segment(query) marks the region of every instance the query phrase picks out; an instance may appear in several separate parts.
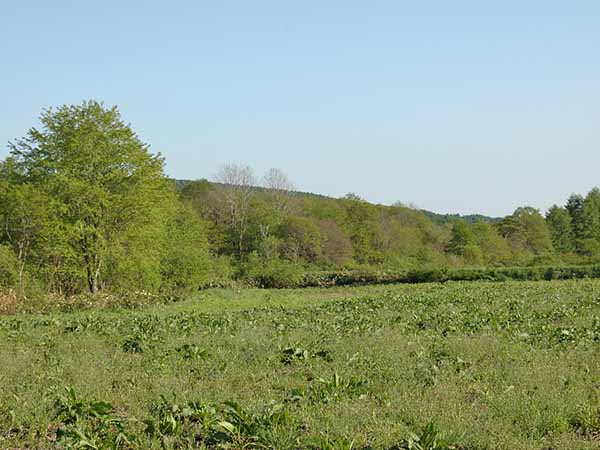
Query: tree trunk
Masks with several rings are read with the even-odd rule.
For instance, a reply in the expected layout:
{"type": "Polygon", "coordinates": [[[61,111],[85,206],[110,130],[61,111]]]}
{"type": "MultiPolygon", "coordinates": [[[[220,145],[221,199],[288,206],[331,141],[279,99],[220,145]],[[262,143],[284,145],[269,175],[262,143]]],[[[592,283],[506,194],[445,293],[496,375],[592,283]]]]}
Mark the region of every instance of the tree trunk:
{"type": "Polygon", "coordinates": [[[102,261],[101,261],[100,257],[96,257],[97,262],[96,269],[94,273],[93,286],[93,293],[97,293],[100,289],[100,277],[102,261]]]}
{"type": "Polygon", "coordinates": [[[101,271],[101,258],[97,255],[90,255],[86,253],[84,256],[84,258],[86,265],[87,282],[90,293],[94,294],[99,291],[99,283],[101,271]]]}
{"type": "Polygon", "coordinates": [[[24,290],[24,272],[26,252],[24,243],[20,242],[18,246],[19,250],[18,251],[17,259],[19,264],[19,289],[22,295],[24,290]]]}

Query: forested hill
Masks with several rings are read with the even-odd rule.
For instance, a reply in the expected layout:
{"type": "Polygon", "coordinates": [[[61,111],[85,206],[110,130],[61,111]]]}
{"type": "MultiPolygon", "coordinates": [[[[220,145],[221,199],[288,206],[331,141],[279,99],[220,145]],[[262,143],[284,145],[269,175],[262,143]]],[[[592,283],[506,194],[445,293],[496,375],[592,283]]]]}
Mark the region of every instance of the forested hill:
{"type": "MultiPolygon", "coordinates": [[[[478,222],[496,223],[502,220],[502,218],[489,216],[478,214],[470,214],[466,215],[456,214],[447,214],[438,213],[415,207],[412,208],[420,211],[428,217],[434,224],[445,224],[452,223],[458,220],[463,220],[468,223],[472,224],[478,222]]],[[[334,198],[326,195],[299,191],[291,191],[290,195],[302,195],[326,198],[332,199],[334,198]]],[[[175,179],[176,187],[178,191],[182,191],[186,184],[193,182],[193,180],[175,179]]],[[[259,186],[258,185],[257,189],[265,189],[259,186]]]]}
{"type": "Polygon", "coordinates": [[[472,267],[581,265],[600,262],[600,189],[593,189],[586,195],[572,195],[563,206],[553,206],[544,216],[535,208],[523,206],[501,219],[478,216],[443,215],[420,210],[398,203],[391,206],[370,204],[353,193],[339,199],[300,192],[284,172],[274,167],[259,177],[249,165],[224,164],[213,180],[183,181],[166,178],[163,157],[149,153],[148,147],[121,117],[117,108],[105,108],[101,103],[92,101],[43,111],[40,129],[31,128],[24,138],[9,144],[9,155],[0,164],[0,289],[17,289],[25,298],[49,292],[63,294],[109,290],[165,292],[195,289],[202,285],[243,280],[257,285],[284,286],[295,285],[308,274],[360,272],[387,273],[472,267]]]}
{"type": "Polygon", "coordinates": [[[445,214],[437,213],[425,210],[421,210],[431,221],[435,223],[440,224],[452,223],[458,220],[463,220],[468,223],[472,224],[478,222],[499,223],[503,218],[496,217],[492,217],[484,215],[478,214],[470,214],[466,215],[454,214],[445,214]]]}
{"type": "Polygon", "coordinates": [[[316,269],[335,269],[351,267],[375,267],[392,270],[472,266],[515,266],[564,263],[583,264],[594,262],[600,258],[600,190],[594,189],[585,196],[571,195],[565,207],[553,206],[544,217],[537,209],[525,206],[516,209],[514,213],[504,218],[496,218],[479,215],[436,214],[399,203],[390,206],[370,204],[352,193],[337,199],[326,196],[295,191],[294,185],[282,171],[273,168],[260,181],[249,166],[226,165],[215,181],[177,181],[182,201],[193,209],[209,226],[208,238],[214,253],[229,257],[246,274],[267,268],[274,263],[316,269]]]}

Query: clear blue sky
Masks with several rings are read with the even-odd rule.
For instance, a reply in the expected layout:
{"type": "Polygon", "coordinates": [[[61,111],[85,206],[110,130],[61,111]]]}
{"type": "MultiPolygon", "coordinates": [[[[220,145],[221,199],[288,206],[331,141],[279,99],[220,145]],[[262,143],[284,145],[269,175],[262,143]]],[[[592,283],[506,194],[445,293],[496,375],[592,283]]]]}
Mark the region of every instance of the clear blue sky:
{"type": "Polygon", "coordinates": [[[24,134],[45,107],[96,98],[119,108],[143,139],[167,158],[167,174],[179,178],[210,178],[223,162],[244,162],[260,173],[272,166],[285,170],[302,190],[340,196],[351,190],[371,201],[385,203],[401,200],[435,211],[505,215],[524,203],[544,210],[554,202],[562,203],[572,191],[583,192],[600,183],[600,1],[469,1],[205,1],[52,1],[4,0],[0,22],[0,158],[7,154],[5,143],[24,134]]]}

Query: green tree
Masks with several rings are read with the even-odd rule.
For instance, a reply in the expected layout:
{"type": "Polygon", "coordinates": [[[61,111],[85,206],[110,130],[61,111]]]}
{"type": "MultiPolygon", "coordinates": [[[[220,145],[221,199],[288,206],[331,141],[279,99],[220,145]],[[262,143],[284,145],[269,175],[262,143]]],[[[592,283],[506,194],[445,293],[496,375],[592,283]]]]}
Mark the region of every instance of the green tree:
{"type": "Polygon", "coordinates": [[[582,213],[584,200],[582,196],[577,194],[572,194],[568,199],[565,207],[571,218],[571,233],[575,249],[578,253],[581,252],[581,243],[584,238],[583,235],[584,234],[583,230],[584,226],[582,213]]]}
{"type": "Polygon", "coordinates": [[[306,195],[297,200],[297,208],[302,211],[304,215],[312,217],[319,220],[326,220],[335,222],[338,226],[342,226],[345,222],[347,213],[344,202],[337,199],[314,195],[306,195]]]}
{"type": "Polygon", "coordinates": [[[377,208],[363,200],[355,194],[348,194],[343,200],[346,210],[345,225],[345,229],[352,243],[354,260],[360,264],[375,264],[380,262],[382,257],[377,244],[378,222],[379,216],[377,208]]]}
{"type": "Polygon", "coordinates": [[[452,235],[447,248],[448,252],[454,255],[462,257],[466,262],[476,264],[481,262],[482,258],[481,249],[478,247],[475,236],[469,225],[464,220],[460,219],[455,221],[452,227],[452,235]]]}
{"type": "Polygon", "coordinates": [[[594,257],[600,256],[600,202],[594,192],[590,192],[584,201],[580,216],[581,218],[581,227],[579,237],[577,241],[577,249],[579,253],[587,256],[594,257]]]}
{"type": "Polygon", "coordinates": [[[335,221],[323,219],[325,220],[317,220],[317,224],[323,237],[323,256],[324,264],[331,266],[341,267],[349,263],[352,258],[352,243],[347,235],[335,221]]]}
{"type": "Polygon", "coordinates": [[[600,209],[600,188],[596,187],[595,187],[590,190],[586,196],[585,200],[592,202],[600,209]]]}
{"type": "Polygon", "coordinates": [[[65,227],[57,220],[56,212],[60,210],[60,206],[42,190],[28,183],[7,183],[0,180],[0,241],[11,247],[17,259],[19,286],[21,290],[26,289],[24,275],[27,266],[35,268],[39,277],[45,281],[47,286],[60,289],[60,280],[68,284],[66,280],[72,278],[73,268],[65,271],[65,267],[73,262],[68,247],[68,237],[65,231],[65,227]]]}
{"type": "Polygon", "coordinates": [[[211,200],[210,196],[214,192],[215,186],[214,184],[205,179],[201,179],[188,182],[183,186],[180,193],[182,200],[190,205],[199,217],[206,219],[210,217],[210,204],[211,200]]]}
{"type": "Polygon", "coordinates": [[[2,225],[0,229],[2,234],[2,241],[11,246],[16,258],[20,283],[22,284],[24,269],[32,251],[40,239],[45,223],[45,217],[47,201],[33,186],[26,184],[14,185],[4,182],[0,184],[0,213],[2,220],[2,225]]]}
{"type": "Polygon", "coordinates": [[[403,223],[400,216],[395,212],[400,206],[394,206],[384,214],[379,222],[378,235],[378,245],[385,258],[385,264],[397,269],[404,268],[409,268],[413,265],[411,261],[418,256],[424,245],[421,232],[416,227],[403,223]]]}
{"type": "Polygon", "coordinates": [[[455,255],[462,256],[468,246],[476,245],[475,236],[467,223],[464,220],[460,219],[455,221],[452,227],[452,236],[447,248],[449,252],[455,255]]]}
{"type": "Polygon", "coordinates": [[[183,292],[198,289],[201,284],[209,280],[212,274],[213,265],[211,259],[208,241],[206,235],[206,223],[197,215],[189,204],[178,203],[175,207],[173,213],[167,222],[166,247],[162,254],[161,267],[161,289],[166,292],[183,292]]]}
{"type": "Polygon", "coordinates": [[[571,216],[566,208],[562,208],[554,204],[548,211],[546,215],[546,221],[550,230],[553,245],[556,250],[561,253],[568,253],[574,250],[574,245],[572,231],[572,221],[571,216]]]}
{"type": "Polygon", "coordinates": [[[494,265],[505,265],[511,263],[512,253],[509,244],[498,232],[494,226],[486,222],[480,221],[474,223],[471,228],[475,237],[475,241],[477,245],[481,250],[483,258],[487,264],[494,265]]]}
{"type": "Polygon", "coordinates": [[[286,218],[281,226],[280,234],[282,241],[282,252],[285,257],[295,263],[302,261],[315,264],[322,257],[324,239],[320,229],[313,221],[307,218],[298,216],[290,216],[286,218]]]}
{"type": "Polygon", "coordinates": [[[0,288],[11,288],[16,287],[19,281],[18,266],[18,262],[16,257],[10,248],[0,244],[0,288]]]}
{"type": "Polygon", "coordinates": [[[12,155],[23,176],[23,180],[41,191],[56,205],[55,212],[66,236],[73,253],[84,270],[87,287],[92,292],[97,292],[103,284],[103,274],[110,245],[132,230],[142,233],[148,227],[155,227],[156,211],[171,193],[163,173],[163,159],[158,155],[149,154],[148,145],[143,143],[131,128],[123,122],[116,107],[106,108],[99,102],[87,101],[79,105],[67,106],[45,110],[40,117],[42,125],[40,129],[32,128],[25,137],[10,145],[12,155]]]}
{"type": "Polygon", "coordinates": [[[583,203],[583,206],[581,210],[582,230],[582,239],[590,239],[600,241],[600,200],[599,196],[600,194],[597,189],[591,191],[586,197],[583,203]]]}
{"type": "Polygon", "coordinates": [[[512,215],[502,220],[499,225],[500,232],[513,246],[515,250],[532,254],[535,256],[547,255],[553,251],[551,236],[549,229],[544,218],[537,209],[530,207],[520,207],[512,215]]]}

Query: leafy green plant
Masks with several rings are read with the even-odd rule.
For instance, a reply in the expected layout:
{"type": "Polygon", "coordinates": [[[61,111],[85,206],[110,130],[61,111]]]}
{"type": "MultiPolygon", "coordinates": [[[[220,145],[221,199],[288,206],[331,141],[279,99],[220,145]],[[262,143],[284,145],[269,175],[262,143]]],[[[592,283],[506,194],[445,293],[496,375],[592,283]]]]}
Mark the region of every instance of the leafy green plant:
{"type": "Polygon", "coordinates": [[[429,421],[418,434],[411,433],[408,438],[403,441],[399,444],[399,449],[404,450],[451,450],[456,448],[448,443],[441,435],[439,430],[434,422],[429,421]]]}
{"type": "Polygon", "coordinates": [[[214,440],[215,431],[219,421],[218,411],[214,406],[205,404],[201,402],[189,402],[182,405],[176,402],[174,397],[172,401],[162,396],[160,402],[155,405],[152,409],[152,417],[144,421],[146,434],[163,438],[168,437],[176,437],[184,439],[185,437],[195,433],[202,437],[202,439],[209,441],[214,440]]]}
{"type": "Polygon", "coordinates": [[[316,445],[315,450],[355,450],[355,444],[354,440],[349,440],[344,437],[339,437],[334,439],[329,437],[325,435],[321,435],[316,445]]]}
{"type": "Polygon", "coordinates": [[[182,405],[173,400],[168,400],[163,396],[161,400],[153,409],[152,418],[145,420],[145,433],[152,437],[159,437],[165,442],[177,443],[182,446],[189,445],[193,442],[202,442],[210,448],[253,449],[278,448],[275,444],[278,438],[277,431],[289,428],[292,421],[288,414],[281,405],[273,404],[267,406],[260,411],[254,412],[244,408],[236,402],[229,401],[217,406],[200,402],[188,402],[182,405]]]}
{"type": "Polygon", "coordinates": [[[318,401],[326,403],[341,397],[357,397],[364,394],[367,386],[369,384],[367,380],[354,377],[346,378],[341,377],[336,371],[330,378],[318,378],[315,383],[311,386],[310,393],[311,398],[318,401]]]}
{"type": "Polygon", "coordinates": [[[277,404],[270,404],[258,413],[253,413],[243,408],[238,404],[234,402],[224,402],[223,419],[219,424],[228,435],[234,448],[275,448],[274,445],[277,441],[276,432],[277,428],[285,428],[291,425],[291,418],[281,405],[277,404]]]}
{"type": "Polygon", "coordinates": [[[199,359],[203,359],[208,356],[208,352],[206,349],[202,348],[195,344],[184,344],[176,349],[177,353],[185,360],[199,359]]]}
{"type": "Polygon", "coordinates": [[[139,340],[135,337],[131,336],[132,337],[127,337],[123,342],[121,346],[122,350],[127,353],[136,353],[140,354],[143,353],[143,349],[142,345],[139,340]]]}
{"type": "Polygon", "coordinates": [[[12,288],[17,286],[19,279],[18,261],[11,249],[4,245],[0,245],[0,288],[12,288]]]}
{"type": "Polygon", "coordinates": [[[56,433],[57,440],[72,448],[101,449],[113,450],[129,448],[133,440],[126,430],[126,420],[116,413],[115,409],[111,404],[100,401],[92,401],[80,399],[72,388],[65,388],[66,394],[58,396],[55,405],[55,418],[60,424],[56,433]]]}
{"type": "Polygon", "coordinates": [[[281,351],[281,362],[286,365],[291,365],[294,361],[301,362],[305,362],[312,358],[320,358],[328,362],[332,361],[331,353],[327,350],[310,351],[307,349],[297,346],[290,346],[292,347],[287,347],[281,351]]]}

